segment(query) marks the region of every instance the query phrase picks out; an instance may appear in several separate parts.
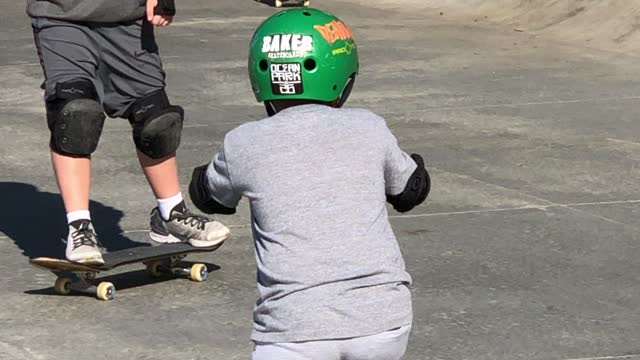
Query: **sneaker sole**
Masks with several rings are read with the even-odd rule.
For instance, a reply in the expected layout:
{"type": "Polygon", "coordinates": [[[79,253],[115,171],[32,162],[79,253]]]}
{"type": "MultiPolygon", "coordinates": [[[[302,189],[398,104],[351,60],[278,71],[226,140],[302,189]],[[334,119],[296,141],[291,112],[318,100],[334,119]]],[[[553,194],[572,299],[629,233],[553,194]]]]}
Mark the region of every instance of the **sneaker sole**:
{"type": "Polygon", "coordinates": [[[227,230],[223,232],[217,237],[214,240],[206,241],[194,239],[189,239],[188,241],[192,246],[197,247],[210,247],[221,244],[229,237],[231,233],[229,229],[225,229],[227,230]]]}
{"type": "Polygon", "coordinates": [[[180,243],[185,242],[177,238],[172,235],[162,235],[155,233],[152,231],[150,231],[149,234],[151,240],[150,242],[152,246],[157,246],[167,244],[178,243],[180,243]]]}
{"type": "Polygon", "coordinates": [[[218,245],[222,243],[229,237],[231,233],[229,229],[225,229],[227,230],[223,232],[217,237],[214,240],[208,241],[193,239],[182,240],[172,235],[161,235],[150,231],[149,235],[151,240],[151,246],[158,246],[166,244],[177,243],[188,243],[194,247],[210,247],[218,245]]]}
{"type": "Polygon", "coordinates": [[[97,266],[101,266],[105,263],[101,256],[99,257],[90,257],[77,260],[68,260],[70,261],[81,264],[86,265],[97,266]]]}

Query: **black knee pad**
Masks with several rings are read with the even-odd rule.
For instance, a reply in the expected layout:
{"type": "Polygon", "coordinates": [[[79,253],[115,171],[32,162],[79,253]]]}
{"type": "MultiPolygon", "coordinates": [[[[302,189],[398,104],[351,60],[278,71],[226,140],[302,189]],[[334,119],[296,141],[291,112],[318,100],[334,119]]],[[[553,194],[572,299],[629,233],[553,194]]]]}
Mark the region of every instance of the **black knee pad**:
{"type": "Polygon", "coordinates": [[[170,155],[177,150],[180,144],[181,135],[183,124],[184,113],[181,107],[171,105],[164,90],[160,90],[136,101],[131,107],[128,113],[128,117],[133,129],[133,137],[136,147],[144,154],[154,159],[159,159],[170,155]]]}
{"type": "Polygon", "coordinates": [[[96,150],[104,125],[105,117],[94,86],[89,80],[79,79],[56,84],[55,97],[46,101],[48,127],[51,132],[50,145],[51,149],[59,153],[72,155],[87,156],[96,150]]]}

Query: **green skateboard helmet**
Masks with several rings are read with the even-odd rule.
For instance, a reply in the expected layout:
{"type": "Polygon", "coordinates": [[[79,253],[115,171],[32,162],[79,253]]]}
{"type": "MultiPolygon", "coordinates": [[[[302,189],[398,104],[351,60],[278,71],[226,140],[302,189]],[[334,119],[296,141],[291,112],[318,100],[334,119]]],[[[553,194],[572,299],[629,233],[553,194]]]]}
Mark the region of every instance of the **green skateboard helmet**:
{"type": "Polygon", "coordinates": [[[279,12],[270,17],[259,26],[251,40],[249,60],[249,72],[252,88],[257,100],[261,102],[274,100],[299,99],[327,102],[331,102],[339,99],[339,106],[346,101],[354,82],[359,66],[357,48],[351,30],[340,20],[332,14],[317,9],[305,8],[296,8],[279,12]]]}

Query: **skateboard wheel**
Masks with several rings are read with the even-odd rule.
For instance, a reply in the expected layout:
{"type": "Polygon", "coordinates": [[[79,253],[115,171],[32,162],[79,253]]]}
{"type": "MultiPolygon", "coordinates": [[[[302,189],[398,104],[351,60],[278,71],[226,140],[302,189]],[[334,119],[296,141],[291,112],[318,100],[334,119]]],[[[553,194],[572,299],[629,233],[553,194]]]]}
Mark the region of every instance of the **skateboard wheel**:
{"type": "Polygon", "coordinates": [[[279,8],[282,7],[282,1],[280,0],[275,0],[275,7],[279,8]]]}
{"type": "Polygon", "coordinates": [[[101,282],[98,286],[96,291],[96,295],[98,299],[102,300],[107,301],[113,300],[115,297],[115,292],[116,290],[113,284],[109,282],[101,282]]]}
{"type": "Polygon", "coordinates": [[[66,295],[70,294],[71,290],[70,287],[71,283],[71,279],[63,277],[59,277],[61,278],[57,278],[54,285],[54,289],[56,293],[62,295],[66,295]]]}
{"type": "Polygon", "coordinates": [[[161,277],[163,275],[161,271],[160,272],[160,267],[163,263],[160,261],[154,261],[152,262],[147,264],[146,271],[146,272],[150,277],[155,278],[161,277]]]}
{"type": "Polygon", "coordinates": [[[195,264],[191,267],[190,274],[190,279],[197,282],[201,282],[206,280],[208,276],[208,272],[207,267],[203,264],[195,264]]]}
{"type": "Polygon", "coordinates": [[[305,0],[303,6],[305,7],[309,7],[310,5],[310,0],[305,0]]]}

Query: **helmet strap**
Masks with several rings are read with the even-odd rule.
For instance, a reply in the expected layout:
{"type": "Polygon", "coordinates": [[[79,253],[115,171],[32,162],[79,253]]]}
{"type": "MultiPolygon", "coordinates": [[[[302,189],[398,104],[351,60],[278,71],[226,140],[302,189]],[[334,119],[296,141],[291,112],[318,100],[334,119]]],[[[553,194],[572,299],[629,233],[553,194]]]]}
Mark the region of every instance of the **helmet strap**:
{"type": "Polygon", "coordinates": [[[356,74],[354,73],[349,79],[340,97],[340,98],[336,107],[341,108],[347,100],[349,97],[353,88],[354,84],[355,84],[356,74]]]}
{"type": "Polygon", "coordinates": [[[276,114],[277,112],[276,108],[275,107],[272,103],[271,101],[265,101],[264,104],[266,111],[269,117],[270,117],[276,114]]]}

